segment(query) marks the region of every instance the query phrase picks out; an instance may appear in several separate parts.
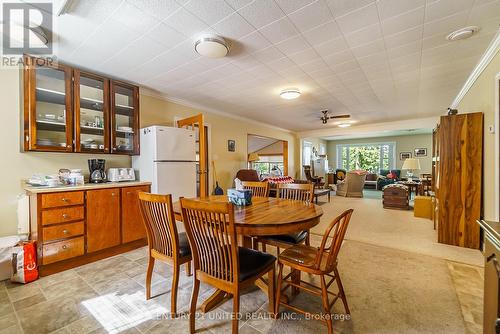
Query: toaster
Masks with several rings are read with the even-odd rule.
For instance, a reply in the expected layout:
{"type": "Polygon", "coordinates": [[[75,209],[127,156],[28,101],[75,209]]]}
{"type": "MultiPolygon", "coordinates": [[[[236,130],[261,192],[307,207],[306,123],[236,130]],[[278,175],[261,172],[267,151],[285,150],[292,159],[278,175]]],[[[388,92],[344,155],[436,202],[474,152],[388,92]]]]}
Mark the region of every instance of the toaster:
{"type": "Polygon", "coordinates": [[[109,168],[107,174],[107,180],[111,182],[131,181],[135,181],[135,172],[133,168],[109,168]]]}

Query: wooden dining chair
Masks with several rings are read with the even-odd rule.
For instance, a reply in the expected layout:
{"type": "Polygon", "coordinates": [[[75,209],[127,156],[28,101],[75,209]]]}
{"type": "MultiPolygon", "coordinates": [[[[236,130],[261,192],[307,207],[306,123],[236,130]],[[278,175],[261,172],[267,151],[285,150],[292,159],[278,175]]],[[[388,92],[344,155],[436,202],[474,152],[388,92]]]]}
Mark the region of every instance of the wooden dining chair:
{"type": "Polygon", "coordinates": [[[181,198],[182,215],[188,237],[192,248],[194,268],[194,282],[189,317],[191,334],[195,332],[195,320],[197,300],[201,281],[211,285],[233,297],[233,307],[232,334],[238,333],[238,319],[240,295],[241,290],[253,284],[258,279],[268,273],[268,290],[270,310],[273,312],[275,292],[275,264],[276,258],[272,255],[246,248],[238,247],[234,219],[234,209],[232,203],[218,202],[203,202],[181,198]]]}
{"type": "Polygon", "coordinates": [[[252,195],[256,197],[269,197],[269,183],[267,182],[244,181],[243,181],[242,184],[245,190],[246,189],[252,190],[252,195]]]}
{"type": "Polygon", "coordinates": [[[289,287],[293,289],[301,289],[314,295],[321,296],[323,305],[323,316],[317,315],[319,319],[327,323],[328,331],[329,334],[333,334],[333,325],[331,313],[332,307],[339,298],[342,300],[346,313],[350,314],[349,308],[337,266],[337,257],[341,247],[353,210],[349,209],[333,220],[323,236],[321,244],[319,248],[305,245],[296,245],[285,250],[279,255],[278,260],[279,269],[277,286],[276,309],[275,313],[279,314],[279,306],[282,305],[294,311],[306,314],[310,313],[297,307],[293,306],[281,298],[281,294],[289,287]],[[306,273],[320,276],[321,288],[310,283],[301,280],[295,281],[293,275],[294,271],[306,272],[306,273]],[[339,290],[337,294],[327,290],[335,280],[339,290]],[[291,273],[283,278],[283,268],[285,265],[291,267],[291,273]],[[324,276],[327,276],[332,279],[327,283],[324,276]],[[330,302],[328,295],[333,295],[334,299],[330,302]]]}
{"type": "Polygon", "coordinates": [[[148,252],[149,258],[146,279],[146,299],[151,299],[151,281],[155,260],[160,260],[173,266],[173,276],[171,292],[171,314],[174,318],[177,314],[177,294],[180,272],[180,266],[186,263],[186,272],[188,276],[192,276],[191,269],[191,263],[192,257],[186,233],[178,233],[174,216],[172,201],[171,195],[159,195],[142,192],[138,192],[140,208],[146,229],[148,242],[148,252]]]}
{"type": "MultiPolygon", "coordinates": [[[[262,237],[255,238],[255,245],[262,244],[262,250],[266,252],[266,245],[269,245],[277,247],[277,251],[279,255],[280,248],[286,248],[305,242],[306,246],[310,244],[310,235],[309,231],[301,231],[295,233],[262,237]]],[[[277,193],[278,198],[302,201],[309,203],[313,203],[314,195],[314,184],[310,183],[304,183],[300,184],[293,183],[289,184],[278,184],[277,193]]]]}

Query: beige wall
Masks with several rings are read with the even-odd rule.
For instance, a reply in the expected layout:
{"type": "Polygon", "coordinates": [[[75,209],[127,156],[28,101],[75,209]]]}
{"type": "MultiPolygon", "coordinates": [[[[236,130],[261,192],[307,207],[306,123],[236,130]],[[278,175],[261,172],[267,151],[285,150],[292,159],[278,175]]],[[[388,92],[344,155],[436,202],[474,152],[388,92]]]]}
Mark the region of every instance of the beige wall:
{"type": "MultiPolygon", "coordinates": [[[[495,120],[497,111],[498,97],[495,92],[498,88],[495,77],[500,74],[500,53],[497,54],[479,77],[460,103],[458,107],[459,113],[480,112],[484,112],[484,147],[483,152],[484,156],[483,161],[483,216],[485,219],[498,220],[498,166],[495,166],[495,161],[498,160],[495,134],[489,133],[488,127],[495,124],[495,120]]],[[[500,130],[497,123],[496,133],[500,130]]]]}
{"type": "MultiPolygon", "coordinates": [[[[22,193],[21,180],[28,178],[35,172],[51,174],[57,173],[59,168],[80,168],[87,172],[87,159],[97,157],[106,159],[107,167],[126,167],[131,165],[131,159],[126,156],[74,154],[62,153],[43,153],[37,152],[21,153],[20,146],[22,100],[20,90],[21,81],[19,71],[12,69],[1,69],[0,74],[0,95],[2,118],[5,122],[0,133],[0,143],[2,143],[2,161],[0,165],[0,173],[2,177],[0,189],[0,236],[15,234],[17,230],[17,218],[16,213],[17,195],[22,193]]],[[[206,112],[206,122],[211,125],[212,136],[211,141],[212,153],[218,155],[217,168],[219,183],[224,188],[231,186],[232,180],[236,171],[246,166],[247,133],[263,135],[289,141],[289,166],[291,175],[295,175],[296,159],[295,149],[296,145],[296,138],[294,134],[250,122],[246,122],[206,112]],[[227,139],[236,139],[236,152],[227,152],[227,139]]],[[[163,124],[172,125],[175,116],[185,117],[199,113],[199,110],[147,96],[141,95],[140,99],[141,109],[141,125],[163,124]]]]}
{"type": "MultiPolygon", "coordinates": [[[[414,148],[427,148],[427,157],[419,157],[421,170],[414,173],[431,173],[432,153],[432,134],[421,134],[419,135],[396,136],[386,137],[367,138],[346,140],[328,141],[327,148],[329,164],[330,168],[336,168],[336,145],[343,144],[377,143],[384,142],[396,142],[396,169],[401,169],[403,162],[399,156],[399,152],[411,152],[414,158],[414,148]]],[[[402,175],[405,175],[403,171],[402,175]]]]}

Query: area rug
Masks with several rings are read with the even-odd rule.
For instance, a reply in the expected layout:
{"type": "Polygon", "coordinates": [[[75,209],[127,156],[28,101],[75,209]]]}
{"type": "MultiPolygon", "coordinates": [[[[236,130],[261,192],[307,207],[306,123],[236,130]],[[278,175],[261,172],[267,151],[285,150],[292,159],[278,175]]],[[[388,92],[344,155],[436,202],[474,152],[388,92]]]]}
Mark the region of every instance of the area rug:
{"type": "Polygon", "coordinates": [[[437,243],[437,231],[433,229],[433,222],[428,219],[413,217],[413,210],[395,210],[382,208],[382,199],[358,198],[350,198],[338,196],[332,196],[330,203],[321,203],[324,214],[319,224],[312,229],[312,234],[322,235],[332,220],[346,209],[352,208],[354,211],[346,238],[350,240],[360,241],[372,244],[436,257],[477,266],[483,266],[483,258],[480,251],[437,243]]]}

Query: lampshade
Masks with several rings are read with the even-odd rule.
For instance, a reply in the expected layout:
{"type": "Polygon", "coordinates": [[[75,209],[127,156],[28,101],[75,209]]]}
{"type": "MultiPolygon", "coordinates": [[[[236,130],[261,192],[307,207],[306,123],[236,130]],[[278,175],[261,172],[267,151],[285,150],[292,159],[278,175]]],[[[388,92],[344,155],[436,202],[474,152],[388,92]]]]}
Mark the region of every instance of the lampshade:
{"type": "Polygon", "coordinates": [[[419,159],[415,158],[407,158],[404,162],[402,168],[404,170],[419,170],[420,168],[420,164],[419,159]]]}
{"type": "Polygon", "coordinates": [[[251,162],[257,161],[261,159],[260,158],[258,154],[254,152],[253,152],[248,155],[248,161],[251,162]]]}

